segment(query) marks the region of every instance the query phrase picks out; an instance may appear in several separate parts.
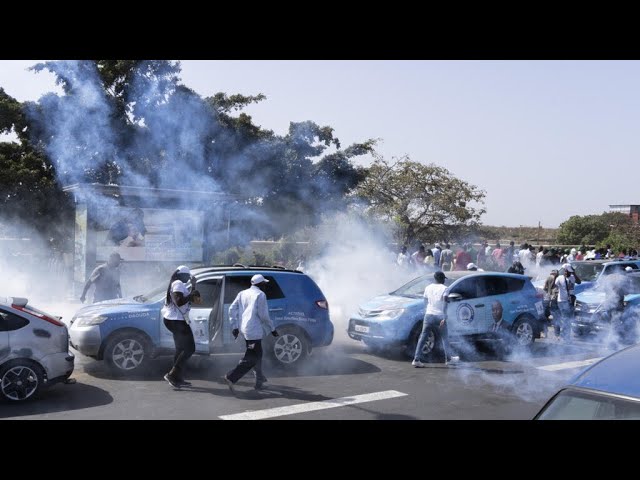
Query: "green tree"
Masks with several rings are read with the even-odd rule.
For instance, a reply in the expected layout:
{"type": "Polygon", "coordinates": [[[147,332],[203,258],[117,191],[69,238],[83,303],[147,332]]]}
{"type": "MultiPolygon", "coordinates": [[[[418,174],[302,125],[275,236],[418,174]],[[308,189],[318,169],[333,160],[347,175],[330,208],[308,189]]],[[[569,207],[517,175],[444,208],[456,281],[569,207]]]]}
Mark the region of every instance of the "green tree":
{"type": "Polygon", "coordinates": [[[479,225],[481,215],[486,211],[482,206],[485,192],[466,182],[453,176],[447,169],[431,164],[424,164],[412,161],[406,156],[392,164],[377,155],[376,159],[369,169],[364,180],[359,185],[355,193],[368,202],[370,212],[384,219],[393,220],[398,227],[400,239],[406,243],[412,243],[417,240],[430,242],[460,237],[479,225]]]}
{"type": "Polygon", "coordinates": [[[631,225],[631,220],[629,216],[623,213],[617,212],[605,212],[599,215],[573,216],[559,226],[557,237],[559,243],[567,245],[593,245],[602,244],[607,237],[615,230],[621,228],[631,225]]]}

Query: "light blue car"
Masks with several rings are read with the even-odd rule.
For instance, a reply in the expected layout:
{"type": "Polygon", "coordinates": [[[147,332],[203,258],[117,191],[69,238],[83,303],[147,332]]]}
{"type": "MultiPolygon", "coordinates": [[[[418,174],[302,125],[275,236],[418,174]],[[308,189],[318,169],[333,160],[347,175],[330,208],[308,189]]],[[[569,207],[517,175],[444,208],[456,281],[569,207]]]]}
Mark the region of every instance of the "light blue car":
{"type": "MultiPolygon", "coordinates": [[[[521,346],[529,346],[539,336],[544,324],[544,310],[541,294],[537,292],[529,277],[514,274],[491,272],[446,272],[447,277],[446,306],[445,314],[447,319],[449,336],[452,343],[468,340],[497,340],[501,335],[492,332],[493,324],[492,307],[495,302],[500,302],[502,309],[503,328],[500,332],[508,332],[515,343],[521,346]]],[[[424,288],[433,281],[433,275],[429,274],[418,278],[389,294],[376,297],[360,306],[357,312],[352,315],[349,322],[348,334],[351,339],[362,341],[373,348],[401,345],[408,356],[413,356],[422,327],[425,306],[423,296],[424,288]]],[[[439,350],[436,340],[437,333],[433,328],[423,350],[423,357],[428,358],[439,350]]]]}

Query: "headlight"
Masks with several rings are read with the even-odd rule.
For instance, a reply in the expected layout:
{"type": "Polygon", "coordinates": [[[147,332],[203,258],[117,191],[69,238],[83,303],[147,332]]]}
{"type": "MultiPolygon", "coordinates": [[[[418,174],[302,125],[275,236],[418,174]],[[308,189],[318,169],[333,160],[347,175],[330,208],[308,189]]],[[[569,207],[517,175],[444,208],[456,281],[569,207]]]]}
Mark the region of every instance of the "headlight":
{"type": "Polygon", "coordinates": [[[405,311],[405,309],[395,309],[393,310],[389,310],[383,311],[376,317],[379,319],[395,319],[401,316],[405,311]]]}
{"type": "Polygon", "coordinates": [[[109,317],[102,315],[96,316],[90,315],[92,316],[83,316],[77,317],[73,323],[79,326],[86,326],[97,325],[103,323],[109,317]]]}

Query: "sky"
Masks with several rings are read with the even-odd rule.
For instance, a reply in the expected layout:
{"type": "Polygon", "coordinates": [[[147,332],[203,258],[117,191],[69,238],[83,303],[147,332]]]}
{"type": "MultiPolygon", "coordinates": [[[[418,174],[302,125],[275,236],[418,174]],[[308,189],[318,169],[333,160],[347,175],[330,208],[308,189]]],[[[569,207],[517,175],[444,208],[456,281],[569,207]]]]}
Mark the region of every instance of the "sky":
{"type": "MultiPolygon", "coordinates": [[[[261,126],[284,135],[290,122],[311,121],[333,127],[343,146],[373,138],[382,139],[377,150],[388,159],[408,155],[412,160],[440,165],[486,192],[484,225],[556,227],[572,215],[600,214],[611,204],[640,203],[636,185],[637,154],[640,150],[640,61],[228,61],[181,61],[183,83],[205,97],[217,92],[267,95],[267,99],[244,110],[261,126]]],[[[25,70],[38,61],[0,61],[0,87],[20,101],[35,100],[48,91],[61,92],[48,72],[35,73],[25,70]]]]}

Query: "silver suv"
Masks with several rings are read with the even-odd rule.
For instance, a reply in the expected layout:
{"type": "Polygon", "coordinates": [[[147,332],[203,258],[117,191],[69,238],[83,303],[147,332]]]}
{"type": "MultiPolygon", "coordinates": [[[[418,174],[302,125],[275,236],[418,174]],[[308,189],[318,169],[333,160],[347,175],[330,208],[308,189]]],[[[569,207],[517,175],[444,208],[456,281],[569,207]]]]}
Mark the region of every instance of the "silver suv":
{"type": "Polygon", "coordinates": [[[34,398],[43,387],[68,379],[74,371],[74,355],[69,352],[69,340],[67,327],[61,322],[60,318],[41,311],[29,305],[27,299],[15,297],[0,297],[0,399],[18,402],[34,398]]]}

